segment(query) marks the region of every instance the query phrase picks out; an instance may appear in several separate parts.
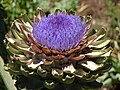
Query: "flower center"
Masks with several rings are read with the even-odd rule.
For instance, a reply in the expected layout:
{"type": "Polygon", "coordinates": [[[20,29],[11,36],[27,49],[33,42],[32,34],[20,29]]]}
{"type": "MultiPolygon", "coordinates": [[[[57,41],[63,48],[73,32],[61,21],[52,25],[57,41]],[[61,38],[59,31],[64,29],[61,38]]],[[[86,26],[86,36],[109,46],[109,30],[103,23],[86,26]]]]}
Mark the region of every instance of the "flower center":
{"type": "Polygon", "coordinates": [[[59,14],[57,14],[51,15],[47,17],[43,17],[37,24],[33,26],[33,36],[38,43],[44,46],[47,46],[49,48],[60,51],[64,51],[69,50],[75,47],[80,41],[83,37],[82,38],[84,31],[85,33],[86,24],[85,22],[81,20],[78,16],[74,15],[69,15],[61,13],[59,14]]]}

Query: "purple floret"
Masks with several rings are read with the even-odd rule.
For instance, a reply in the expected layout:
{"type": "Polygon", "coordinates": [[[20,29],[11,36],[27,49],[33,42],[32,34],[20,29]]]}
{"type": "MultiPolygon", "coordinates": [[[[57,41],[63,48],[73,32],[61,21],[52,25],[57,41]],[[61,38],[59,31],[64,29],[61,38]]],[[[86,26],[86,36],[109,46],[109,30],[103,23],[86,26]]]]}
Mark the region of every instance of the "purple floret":
{"type": "Polygon", "coordinates": [[[40,44],[44,46],[47,46],[49,48],[60,51],[64,51],[69,50],[73,48],[78,45],[78,44],[83,37],[83,33],[85,32],[86,27],[86,23],[79,18],[78,16],[74,15],[69,15],[62,13],[58,14],[50,15],[47,17],[43,17],[37,24],[33,26],[33,36],[36,41],[40,44]]]}

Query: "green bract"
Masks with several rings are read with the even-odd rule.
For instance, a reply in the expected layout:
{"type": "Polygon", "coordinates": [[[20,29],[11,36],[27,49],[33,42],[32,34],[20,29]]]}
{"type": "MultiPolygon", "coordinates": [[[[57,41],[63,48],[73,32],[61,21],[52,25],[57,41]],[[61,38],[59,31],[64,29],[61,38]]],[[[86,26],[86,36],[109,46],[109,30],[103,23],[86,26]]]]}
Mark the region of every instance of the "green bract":
{"type": "MultiPolygon", "coordinates": [[[[67,51],[60,51],[54,50],[45,46],[43,46],[37,43],[34,38],[32,34],[33,27],[32,26],[40,21],[43,16],[45,15],[43,11],[39,8],[38,8],[34,17],[33,22],[26,17],[26,15],[23,15],[18,19],[13,22],[12,28],[8,34],[6,36],[6,40],[7,48],[10,56],[9,60],[11,61],[7,64],[8,70],[13,76],[13,77],[17,76],[16,80],[16,86],[21,89],[21,88],[25,88],[35,90],[45,90],[49,89],[56,90],[71,90],[75,89],[76,90],[80,90],[83,88],[94,87],[98,87],[102,85],[96,81],[96,79],[99,75],[108,70],[109,70],[110,66],[108,59],[112,50],[111,49],[110,44],[110,40],[106,37],[106,33],[105,29],[96,30],[92,30],[90,29],[92,21],[91,17],[82,18],[86,21],[87,26],[86,31],[83,36],[85,36],[83,38],[76,47],[71,49],[67,51]]],[[[74,13],[71,11],[62,11],[58,9],[57,9],[55,13],[64,13],[69,14],[74,13]]]]}

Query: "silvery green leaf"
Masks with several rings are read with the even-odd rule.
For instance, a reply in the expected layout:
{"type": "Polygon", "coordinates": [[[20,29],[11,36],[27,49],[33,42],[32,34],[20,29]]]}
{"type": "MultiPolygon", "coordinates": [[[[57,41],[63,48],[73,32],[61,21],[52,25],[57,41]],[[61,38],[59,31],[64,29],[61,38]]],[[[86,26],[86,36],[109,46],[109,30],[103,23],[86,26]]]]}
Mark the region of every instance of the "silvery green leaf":
{"type": "Polygon", "coordinates": [[[55,86],[56,85],[54,81],[47,80],[44,82],[44,86],[49,89],[53,89],[55,86]]]}
{"type": "Polygon", "coordinates": [[[70,84],[73,83],[75,76],[74,75],[72,76],[66,75],[66,77],[64,78],[62,78],[62,82],[66,84],[70,84]]]}
{"type": "Polygon", "coordinates": [[[63,77],[63,73],[62,70],[56,69],[52,69],[52,72],[51,72],[54,77],[57,78],[62,78],[63,77]]]}
{"type": "Polygon", "coordinates": [[[76,71],[73,65],[71,64],[72,65],[67,65],[67,66],[63,68],[63,71],[67,73],[71,73],[71,74],[75,72],[76,71]]]}
{"type": "Polygon", "coordinates": [[[80,64],[83,66],[92,71],[94,71],[102,67],[103,67],[104,64],[97,64],[92,61],[86,61],[86,65],[85,63],[80,64]]]}

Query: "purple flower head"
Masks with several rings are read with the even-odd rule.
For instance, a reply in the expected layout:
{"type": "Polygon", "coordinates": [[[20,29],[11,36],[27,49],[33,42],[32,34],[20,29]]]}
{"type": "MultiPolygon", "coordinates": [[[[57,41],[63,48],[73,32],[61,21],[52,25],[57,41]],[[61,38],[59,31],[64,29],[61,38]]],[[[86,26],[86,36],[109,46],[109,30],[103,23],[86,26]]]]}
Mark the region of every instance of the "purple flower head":
{"type": "Polygon", "coordinates": [[[85,33],[86,24],[85,22],[81,20],[82,19],[75,15],[70,15],[62,13],[58,13],[60,14],[49,15],[48,17],[43,17],[37,24],[33,26],[33,36],[36,41],[40,44],[44,46],[46,46],[52,49],[60,51],[64,51],[69,50],[77,46],[80,41],[83,37],[84,31],[85,33]]]}

